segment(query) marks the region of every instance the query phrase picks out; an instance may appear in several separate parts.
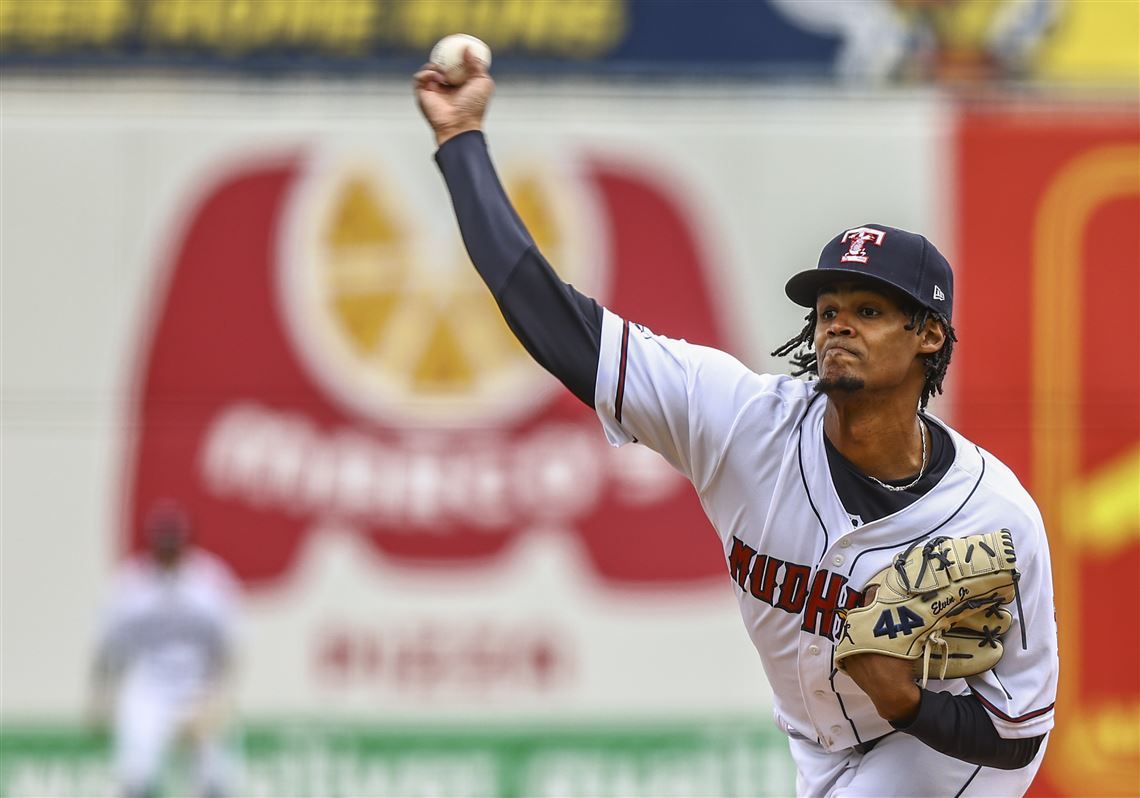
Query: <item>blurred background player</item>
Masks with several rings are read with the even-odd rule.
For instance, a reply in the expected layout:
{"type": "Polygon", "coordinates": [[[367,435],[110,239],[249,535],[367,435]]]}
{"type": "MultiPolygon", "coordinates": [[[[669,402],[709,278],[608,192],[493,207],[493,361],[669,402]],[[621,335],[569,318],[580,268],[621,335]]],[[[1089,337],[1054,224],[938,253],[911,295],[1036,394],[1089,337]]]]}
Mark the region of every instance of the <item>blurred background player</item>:
{"type": "Polygon", "coordinates": [[[221,560],[193,546],[191,521],[183,507],[168,501],[157,504],[144,519],[144,530],[149,549],[124,563],[116,577],[104,615],[95,664],[96,718],[110,726],[114,739],[115,771],[125,798],[148,798],[159,794],[167,757],[180,746],[189,749],[195,787],[202,798],[221,798],[232,787],[232,762],[226,743],[230,679],[234,654],[234,625],[239,596],[235,579],[221,560]]]}

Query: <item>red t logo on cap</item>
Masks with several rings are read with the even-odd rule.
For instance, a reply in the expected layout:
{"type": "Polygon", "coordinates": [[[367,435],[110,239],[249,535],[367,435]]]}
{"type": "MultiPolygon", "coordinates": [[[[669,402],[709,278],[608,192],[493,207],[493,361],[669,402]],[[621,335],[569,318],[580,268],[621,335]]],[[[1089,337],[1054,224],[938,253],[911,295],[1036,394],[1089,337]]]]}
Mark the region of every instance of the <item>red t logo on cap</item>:
{"type": "Polygon", "coordinates": [[[861,227],[844,232],[841,243],[849,243],[848,252],[841,257],[841,262],[849,262],[868,263],[866,248],[867,241],[879,247],[885,237],[885,232],[871,228],[861,227]]]}

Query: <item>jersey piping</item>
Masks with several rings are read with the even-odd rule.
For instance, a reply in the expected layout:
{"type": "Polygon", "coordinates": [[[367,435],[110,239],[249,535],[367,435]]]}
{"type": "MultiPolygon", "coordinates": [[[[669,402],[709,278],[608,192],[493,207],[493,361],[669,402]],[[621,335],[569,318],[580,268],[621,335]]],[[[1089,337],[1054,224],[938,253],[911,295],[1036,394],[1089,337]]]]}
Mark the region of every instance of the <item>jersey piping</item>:
{"type": "Polygon", "coordinates": [[[1001,680],[996,671],[991,671],[994,679],[998,684],[1001,688],[1007,699],[1012,699],[1012,695],[1001,680]]]}
{"type": "Polygon", "coordinates": [[[841,695],[836,689],[834,681],[837,670],[834,664],[834,659],[835,647],[833,644],[831,653],[832,661],[831,673],[829,679],[829,686],[837,701],[844,717],[850,726],[858,744],[862,744],[864,741],[855,723],[848,714],[841,695]]]}
{"type": "Polygon", "coordinates": [[[623,327],[620,351],[619,370],[615,395],[615,419],[620,425],[622,422],[622,412],[627,364],[629,331],[629,320],[623,320],[623,327]]]}
{"type": "Polygon", "coordinates": [[[1010,716],[999,709],[982,695],[975,689],[971,688],[972,693],[987,710],[1004,721],[1012,723],[1023,723],[1041,716],[1053,710],[1055,706],[1055,702],[1041,708],[1036,709],[1018,716],[1010,716]]]}
{"type": "Polygon", "coordinates": [[[954,798],[960,798],[963,794],[969,785],[979,773],[981,768],[980,764],[972,773],[963,785],[959,791],[955,794],[954,798]]]}
{"type": "Polygon", "coordinates": [[[960,505],[945,519],[932,529],[921,534],[912,539],[897,543],[893,543],[882,546],[864,549],[852,560],[851,570],[854,570],[855,565],[862,556],[870,552],[897,549],[928,537],[944,526],[960,513],[976,492],[984,477],[986,467],[985,458],[981,456],[980,450],[975,447],[981,461],[981,468],[975,482],[970,491],[960,505]]]}
{"type": "Polygon", "coordinates": [[[829,546],[829,533],[811,494],[803,463],[803,423],[812,405],[822,394],[817,393],[809,402],[797,426],[798,437],[797,444],[797,455],[801,479],[809,505],[818,521],[824,537],[822,549],[816,563],[817,569],[820,564],[829,546]]]}

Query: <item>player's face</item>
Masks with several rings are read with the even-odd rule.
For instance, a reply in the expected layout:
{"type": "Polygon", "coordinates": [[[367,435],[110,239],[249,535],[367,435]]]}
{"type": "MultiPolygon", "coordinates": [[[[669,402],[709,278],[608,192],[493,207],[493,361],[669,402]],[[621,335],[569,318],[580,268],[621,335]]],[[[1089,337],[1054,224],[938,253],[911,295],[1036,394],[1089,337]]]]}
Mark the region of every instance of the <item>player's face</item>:
{"type": "Polygon", "coordinates": [[[910,321],[910,312],[898,298],[867,283],[847,282],[824,288],[817,297],[815,339],[820,390],[826,393],[840,392],[909,390],[920,391],[925,376],[920,355],[938,350],[942,342],[932,347],[925,330],[921,336],[905,328],[910,321]]]}

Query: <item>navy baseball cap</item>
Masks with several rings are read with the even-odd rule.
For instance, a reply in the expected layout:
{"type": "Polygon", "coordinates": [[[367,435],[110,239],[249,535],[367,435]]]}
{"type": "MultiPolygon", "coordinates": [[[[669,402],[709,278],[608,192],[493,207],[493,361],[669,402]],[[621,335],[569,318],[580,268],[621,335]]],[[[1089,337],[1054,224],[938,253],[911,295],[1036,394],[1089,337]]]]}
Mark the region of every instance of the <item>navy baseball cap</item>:
{"type": "Polygon", "coordinates": [[[831,240],[822,250],[817,267],[794,275],[786,284],[785,292],[792,301],[804,307],[814,307],[819,290],[826,285],[855,277],[868,278],[900,290],[923,306],[931,309],[951,320],[953,299],[953,274],[947,259],[922,235],[880,224],[867,224],[843,232],[831,240]]]}

